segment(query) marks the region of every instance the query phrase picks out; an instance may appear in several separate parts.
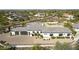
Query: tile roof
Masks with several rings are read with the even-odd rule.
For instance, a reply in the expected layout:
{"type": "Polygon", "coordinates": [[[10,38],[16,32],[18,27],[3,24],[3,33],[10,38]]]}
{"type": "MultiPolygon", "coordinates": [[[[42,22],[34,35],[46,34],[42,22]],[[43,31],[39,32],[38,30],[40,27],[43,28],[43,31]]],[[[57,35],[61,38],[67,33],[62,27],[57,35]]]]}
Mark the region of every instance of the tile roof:
{"type": "Polygon", "coordinates": [[[38,22],[33,22],[26,25],[28,26],[25,27],[17,27],[12,29],[12,31],[40,31],[46,33],[71,33],[71,32],[68,28],[62,27],[50,27],[42,26],[42,23],[38,22]]]}
{"type": "Polygon", "coordinates": [[[47,28],[46,27],[43,31],[42,29],[42,32],[47,33],[71,33],[71,32],[68,28],[60,27],[51,27],[47,28]]]}

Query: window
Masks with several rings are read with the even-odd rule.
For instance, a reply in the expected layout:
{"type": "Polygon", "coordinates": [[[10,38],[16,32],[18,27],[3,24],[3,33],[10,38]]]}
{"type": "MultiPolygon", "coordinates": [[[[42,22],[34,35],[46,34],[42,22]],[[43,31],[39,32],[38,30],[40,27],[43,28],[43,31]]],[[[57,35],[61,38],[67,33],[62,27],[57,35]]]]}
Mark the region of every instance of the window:
{"type": "Polygon", "coordinates": [[[59,34],[59,36],[62,36],[64,34],[59,34]]]}

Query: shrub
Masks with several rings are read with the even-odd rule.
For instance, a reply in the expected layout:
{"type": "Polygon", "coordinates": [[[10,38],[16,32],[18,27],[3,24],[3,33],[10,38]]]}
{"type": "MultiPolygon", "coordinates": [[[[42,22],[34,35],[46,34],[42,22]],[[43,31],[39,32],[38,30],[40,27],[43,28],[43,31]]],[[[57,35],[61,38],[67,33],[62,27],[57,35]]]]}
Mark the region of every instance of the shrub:
{"type": "Polygon", "coordinates": [[[48,50],[46,47],[42,47],[39,45],[34,45],[32,48],[32,50],[48,50]]]}
{"type": "Polygon", "coordinates": [[[55,37],[51,36],[52,39],[55,39],[55,37]]]}
{"type": "Polygon", "coordinates": [[[55,50],[72,50],[72,46],[68,43],[64,43],[56,42],[56,45],[54,47],[55,50]]]}

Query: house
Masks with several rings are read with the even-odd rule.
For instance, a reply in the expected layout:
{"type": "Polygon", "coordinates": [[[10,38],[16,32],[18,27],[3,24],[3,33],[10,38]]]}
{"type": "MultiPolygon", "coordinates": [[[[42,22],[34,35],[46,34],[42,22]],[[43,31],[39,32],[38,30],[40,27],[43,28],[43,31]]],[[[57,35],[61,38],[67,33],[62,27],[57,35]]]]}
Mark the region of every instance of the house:
{"type": "Polygon", "coordinates": [[[37,17],[45,17],[46,14],[44,13],[38,13],[33,16],[37,17]]]}
{"type": "Polygon", "coordinates": [[[74,20],[74,15],[69,14],[65,13],[64,12],[63,17],[67,20],[74,20]]]}
{"type": "Polygon", "coordinates": [[[7,19],[12,20],[14,19],[10,17],[10,16],[8,17],[7,18],[7,19]]]}
{"type": "Polygon", "coordinates": [[[22,20],[20,19],[25,20],[29,20],[29,17],[26,15],[19,12],[13,11],[8,11],[8,17],[6,17],[10,20],[22,20]]]}
{"type": "Polygon", "coordinates": [[[75,23],[77,24],[73,24],[73,29],[78,32],[79,32],[79,23],[75,23]]]}
{"type": "Polygon", "coordinates": [[[56,27],[55,26],[53,27],[48,27],[44,25],[42,24],[44,23],[36,22],[30,22],[32,23],[28,23],[26,27],[18,27],[11,29],[11,33],[10,31],[11,35],[23,35],[34,36],[35,33],[38,33],[43,36],[43,39],[50,39],[52,37],[50,36],[57,37],[67,37],[71,38],[72,37],[72,33],[68,28],[62,27],[58,27],[60,26],[56,27]]]}
{"type": "Polygon", "coordinates": [[[45,18],[51,22],[58,22],[59,20],[58,16],[49,16],[45,18]]]}

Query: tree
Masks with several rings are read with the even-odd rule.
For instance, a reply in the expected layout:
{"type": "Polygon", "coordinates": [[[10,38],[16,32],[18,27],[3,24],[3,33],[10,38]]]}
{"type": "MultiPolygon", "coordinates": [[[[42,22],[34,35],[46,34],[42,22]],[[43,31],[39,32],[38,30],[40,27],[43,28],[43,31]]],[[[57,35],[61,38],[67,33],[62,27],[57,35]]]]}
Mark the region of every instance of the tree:
{"type": "Polygon", "coordinates": [[[73,28],[71,24],[69,23],[64,23],[64,27],[73,28]]]}
{"type": "Polygon", "coordinates": [[[64,43],[56,42],[56,45],[54,47],[55,50],[72,50],[72,48],[70,44],[68,43],[64,43]]]}
{"type": "Polygon", "coordinates": [[[11,47],[11,45],[5,41],[2,41],[1,39],[0,44],[0,50],[9,50],[11,47]]]}
{"type": "Polygon", "coordinates": [[[23,21],[19,23],[24,27],[25,26],[27,22],[26,21],[23,21]]]}
{"type": "Polygon", "coordinates": [[[3,11],[1,12],[0,10],[0,32],[5,32],[5,31],[8,27],[9,29],[10,23],[6,16],[5,17],[5,12],[3,11]]]}
{"type": "Polygon", "coordinates": [[[64,23],[64,27],[66,27],[70,29],[71,30],[73,35],[75,36],[76,32],[73,28],[71,24],[72,23],[64,23]]]}

